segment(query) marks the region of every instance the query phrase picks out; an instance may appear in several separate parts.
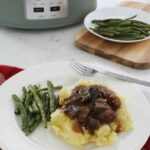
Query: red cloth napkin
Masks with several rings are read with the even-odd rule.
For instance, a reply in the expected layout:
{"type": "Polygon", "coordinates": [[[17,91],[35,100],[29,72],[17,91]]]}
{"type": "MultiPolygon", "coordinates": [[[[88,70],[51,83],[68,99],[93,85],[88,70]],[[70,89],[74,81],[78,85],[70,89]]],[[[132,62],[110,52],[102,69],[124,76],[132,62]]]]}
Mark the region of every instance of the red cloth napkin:
{"type": "MultiPolygon", "coordinates": [[[[22,71],[23,69],[16,67],[8,66],[4,65],[0,65],[0,85],[6,80],[10,78],[12,76],[22,71]]],[[[146,143],[141,150],[150,150],[150,136],[146,143]]],[[[0,149],[1,150],[1,147],[0,149]]]]}

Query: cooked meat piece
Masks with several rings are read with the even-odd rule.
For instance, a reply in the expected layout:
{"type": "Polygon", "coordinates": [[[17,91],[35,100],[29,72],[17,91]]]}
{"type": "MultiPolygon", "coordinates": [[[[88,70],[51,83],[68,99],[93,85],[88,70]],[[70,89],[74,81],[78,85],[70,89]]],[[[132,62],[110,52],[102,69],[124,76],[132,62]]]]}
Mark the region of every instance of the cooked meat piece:
{"type": "Polygon", "coordinates": [[[111,106],[111,108],[115,111],[120,108],[121,104],[119,99],[115,94],[113,91],[109,90],[105,90],[104,94],[104,98],[107,99],[107,103],[111,106]]]}
{"type": "Polygon", "coordinates": [[[69,96],[71,97],[65,99],[64,107],[65,106],[66,107],[72,105],[76,105],[76,106],[81,104],[81,97],[77,95],[75,96],[71,95],[73,96],[69,96]]]}
{"type": "Polygon", "coordinates": [[[95,116],[99,115],[99,113],[101,113],[109,109],[111,109],[111,107],[106,103],[102,103],[96,102],[93,107],[93,109],[92,109],[95,116]]]}
{"type": "Polygon", "coordinates": [[[88,93],[85,93],[82,95],[81,102],[87,102],[91,100],[91,96],[90,93],[86,92],[88,93]]]}
{"type": "Polygon", "coordinates": [[[100,122],[97,120],[93,118],[89,118],[89,120],[88,120],[86,128],[88,129],[91,134],[94,134],[94,131],[99,128],[100,122]]]}
{"type": "Polygon", "coordinates": [[[91,100],[91,95],[89,91],[89,88],[84,86],[78,86],[80,87],[76,87],[72,92],[72,94],[76,97],[77,96],[81,98],[81,102],[89,102],[87,101],[91,100]]]}
{"type": "Polygon", "coordinates": [[[84,106],[80,107],[78,114],[77,119],[80,124],[86,124],[87,121],[86,121],[88,117],[90,112],[90,108],[87,106],[84,106]]]}
{"type": "Polygon", "coordinates": [[[115,112],[111,109],[106,109],[108,110],[103,111],[105,112],[99,113],[100,114],[95,117],[102,123],[108,123],[106,124],[110,123],[115,120],[116,116],[117,117],[115,112]]]}
{"type": "Polygon", "coordinates": [[[108,99],[107,103],[111,106],[111,108],[115,111],[120,108],[121,104],[121,103],[118,97],[113,98],[115,99],[110,98],[112,99],[108,99]]]}
{"type": "Polygon", "coordinates": [[[100,92],[98,86],[91,86],[89,90],[90,94],[91,94],[92,100],[94,100],[100,97],[100,92]]]}
{"type": "Polygon", "coordinates": [[[78,106],[70,105],[66,107],[64,107],[64,112],[70,119],[74,119],[77,115],[79,110],[79,107],[78,106]]]}

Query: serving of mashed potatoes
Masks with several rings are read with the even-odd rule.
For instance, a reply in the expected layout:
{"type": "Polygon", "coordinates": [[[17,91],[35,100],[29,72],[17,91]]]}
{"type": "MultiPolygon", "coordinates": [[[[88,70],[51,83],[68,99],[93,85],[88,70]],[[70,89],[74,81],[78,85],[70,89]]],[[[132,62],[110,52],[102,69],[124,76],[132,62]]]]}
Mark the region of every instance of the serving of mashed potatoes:
{"type": "MultiPolygon", "coordinates": [[[[117,127],[118,129],[118,124],[116,121],[112,122],[109,124],[103,124],[96,130],[94,135],[92,135],[86,130],[88,129],[83,128],[84,132],[84,134],[79,132],[75,132],[73,129],[74,125],[75,127],[76,122],[75,120],[71,120],[61,109],[57,109],[51,116],[51,127],[54,133],[59,136],[63,137],[67,142],[69,144],[76,147],[80,148],[89,143],[95,143],[96,146],[101,147],[105,146],[110,145],[116,142],[118,137],[118,133],[116,131],[117,127]]],[[[124,98],[120,96],[117,93],[117,95],[120,99],[121,103],[121,107],[116,112],[119,119],[119,124],[120,132],[128,131],[132,130],[132,122],[130,117],[125,106],[124,99],[124,98]]],[[[69,97],[71,94],[72,90],[75,86],[82,85],[88,86],[92,85],[96,85],[105,86],[98,82],[84,80],[80,80],[80,81],[76,83],[73,87],[73,88],[63,88],[59,95],[60,99],[60,105],[63,105],[64,103],[65,98],[69,97]]]]}

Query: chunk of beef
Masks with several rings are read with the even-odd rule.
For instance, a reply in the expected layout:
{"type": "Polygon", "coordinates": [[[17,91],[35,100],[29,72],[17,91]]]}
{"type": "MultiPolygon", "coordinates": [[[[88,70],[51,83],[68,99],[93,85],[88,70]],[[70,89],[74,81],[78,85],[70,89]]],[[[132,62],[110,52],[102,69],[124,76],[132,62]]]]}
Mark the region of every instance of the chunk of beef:
{"type": "Polygon", "coordinates": [[[96,102],[93,107],[94,116],[95,115],[99,115],[99,113],[101,113],[109,109],[111,109],[111,107],[106,103],[100,102],[96,102]]]}
{"type": "Polygon", "coordinates": [[[105,90],[104,94],[104,98],[107,99],[107,103],[111,106],[111,108],[115,111],[120,108],[121,104],[119,99],[115,94],[113,91],[109,90],[105,90]]]}
{"type": "Polygon", "coordinates": [[[78,114],[77,119],[79,123],[85,125],[87,123],[87,119],[90,113],[90,108],[87,106],[83,106],[81,107],[80,108],[78,114]]]}
{"type": "Polygon", "coordinates": [[[70,119],[74,119],[77,115],[79,110],[79,107],[74,105],[70,105],[66,107],[64,107],[64,112],[70,119]]]}
{"type": "Polygon", "coordinates": [[[82,96],[81,101],[82,103],[89,102],[91,99],[91,94],[87,91],[83,93],[82,96]]]}
{"type": "Polygon", "coordinates": [[[106,124],[110,123],[115,120],[116,116],[115,112],[111,109],[106,109],[108,110],[103,111],[105,112],[99,113],[100,114],[95,117],[102,123],[106,123],[106,124]]]}
{"type": "Polygon", "coordinates": [[[118,99],[120,98],[114,97],[116,98],[112,98],[108,99],[107,103],[111,106],[111,108],[115,111],[120,108],[121,104],[120,100],[118,99]]]}
{"type": "Polygon", "coordinates": [[[93,133],[94,135],[94,131],[99,128],[100,122],[97,120],[93,118],[89,118],[87,123],[86,127],[92,135],[93,133]]]}
{"type": "Polygon", "coordinates": [[[98,86],[91,86],[89,90],[89,91],[91,95],[92,100],[94,100],[100,97],[100,92],[98,86]]]}
{"type": "Polygon", "coordinates": [[[89,88],[85,86],[78,86],[80,87],[76,87],[72,92],[75,97],[77,96],[81,98],[81,102],[84,102],[82,103],[87,102],[91,100],[91,95],[89,91],[89,88]]]}

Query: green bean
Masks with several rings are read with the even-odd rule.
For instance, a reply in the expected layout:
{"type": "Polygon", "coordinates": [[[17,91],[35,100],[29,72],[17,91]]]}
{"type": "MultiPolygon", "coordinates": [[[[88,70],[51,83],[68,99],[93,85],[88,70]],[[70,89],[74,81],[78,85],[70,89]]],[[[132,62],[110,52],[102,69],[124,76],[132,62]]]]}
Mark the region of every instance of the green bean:
{"type": "Polygon", "coordinates": [[[35,112],[39,112],[39,109],[35,101],[33,101],[32,106],[32,107],[34,111],[35,112]]]}
{"type": "Polygon", "coordinates": [[[44,106],[44,112],[45,110],[45,113],[47,108],[45,107],[47,102],[48,101],[49,101],[48,93],[46,92],[44,92],[41,96],[42,101],[44,106]]]}
{"type": "Polygon", "coordinates": [[[34,99],[40,111],[41,117],[45,128],[47,128],[47,124],[46,115],[44,111],[44,110],[43,106],[44,108],[42,101],[39,96],[35,88],[35,86],[34,88],[31,84],[29,87],[32,93],[33,93],[34,99]]]}
{"type": "Polygon", "coordinates": [[[59,85],[58,86],[54,86],[54,91],[60,90],[64,87],[60,85],[59,85]]]}
{"type": "Polygon", "coordinates": [[[108,25],[106,23],[117,23],[121,21],[123,19],[106,19],[102,20],[92,20],[92,23],[98,24],[99,23],[105,23],[103,25],[108,25]]]}
{"type": "Polygon", "coordinates": [[[106,23],[102,22],[98,22],[96,23],[92,23],[96,26],[100,26],[104,27],[108,26],[106,23]]]}
{"type": "Polygon", "coordinates": [[[45,105],[45,110],[47,121],[50,121],[50,113],[51,115],[50,107],[50,103],[49,96],[46,100],[45,105]]]}
{"type": "Polygon", "coordinates": [[[102,35],[109,37],[113,37],[114,35],[114,33],[111,33],[107,31],[103,31],[95,30],[93,31],[95,32],[102,35]]]}
{"type": "Polygon", "coordinates": [[[54,94],[53,85],[51,81],[47,81],[48,90],[48,94],[50,98],[50,110],[52,114],[56,109],[56,98],[54,94]]]}
{"type": "MultiPolygon", "coordinates": [[[[54,87],[53,86],[54,91],[60,90],[64,87],[60,85],[59,85],[54,87]]],[[[42,88],[37,91],[39,92],[48,91],[48,88],[42,88]]]]}
{"type": "Polygon", "coordinates": [[[150,28],[150,25],[145,25],[133,22],[132,25],[136,26],[134,27],[139,27],[144,29],[145,28],[150,28]]]}
{"type": "Polygon", "coordinates": [[[32,127],[35,121],[35,115],[31,114],[29,114],[28,117],[28,124],[29,128],[32,127]]]}
{"type": "Polygon", "coordinates": [[[134,30],[139,31],[143,34],[147,36],[148,36],[148,33],[144,30],[141,28],[135,27],[135,26],[131,28],[134,30]]]}
{"type": "Polygon", "coordinates": [[[24,102],[24,106],[25,106],[27,110],[28,108],[28,107],[32,102],[32,96],[30,91],[29,91],[26,96],[26,98],[24,102]]]}
{"type": "MultiPolygon", "coordinates": [[[[142,34],[134,32],[130,32],[126,33],[128,32],[124,32],[119,35],[124,36],[131,36],[129,37],[136,36],[141,36],[142,34]]],[[[144,34],[144,36],[145,36],[145,35],[144,34]]]]}
{"type": "Polygon", "coordinates": [[[133,19],[137,17],[137,13],[136,15],[130,17],[125,19],[125,20],[129,20],[133,19]]]}
{"type": "Polygon", "coordinates": [[[31,114],[33,113],[37,113],[36,112],[31,105],[30,107],[29,105],[29,109],[28,109],[31,114]]]}
{"type": "Polygon", "coordinates": [[[132,23],[129,19],[128,21],[123,21],[118,24],[118,26],[128,26],[132,25],[132,23]]]}
{"type": "Polygon", "coordinates": [[[150,24],[137,20],[130,20],[134,23],[136,23],[145,25],[149,25],[150,24]]]}
{"type": "Polygon", "coordinates": [[[44,105],[44,109],[46,116],[48,122],[50,119],[50,100],[48,99],[50,99],[47,91],[45,92],[41,95],[41,98],[44,105]]]}
{"type": "Polygon", "coordinates": [[[35,118],[37,120],[35,121],[40,120],[41,120],[41,115],[39,114],[37,114],[35,118]]]}
{"type": "Polygon", "coordinates": [[[24,103],[27,95],[27,91],[26,87],[22,87],[23,96],[22,100],[23,98],[23,103],[24,103]]]}
{"type": "Polygon", "coordinates": [[[13,94],[12,97],[16,106],[20,111],[22,119],[22,130],[26,131],[25,130],[27,129],[28,125],[27,113],[26,109],[23,104],[19,97],[17,95],[13,94]]]}
{"type": "Polygon", "coordinates": [[[43,92],[48,90],[48,88],[40,88],[42,89],[38,89],[37,92],[43,92]]]}
{"type": "Polygon", "coordinates": [[[119,39],[124,40],[139,40],[145,38],[145,36],[144,35],[134,36],[129,36],[131,37],[127,36],[121,35],[122,36],[114,37],[114,39],[118,39],[121,40],[119,39]]]}
{"type": "Polygon", "coordinates": [[[32,133],[40,123],[41,121],[40,115],[39,114],[37,119],[36,117],[36,120],[33,125],[33,126],[30,127],[29,132],[32,133]]]}
{"type": "Polygon", "coordinates": [[[39,90],[40,89],[40,85],[33,85],[36,90],[39,90]]]}
{"type": "Polygon", "coordinates": [[[44,107],[45,109],[45,113],[49,112],[50,108],[49,105],[50,105],[49,101],[50,103],[48,95],[45,100],[44,107]]]}

